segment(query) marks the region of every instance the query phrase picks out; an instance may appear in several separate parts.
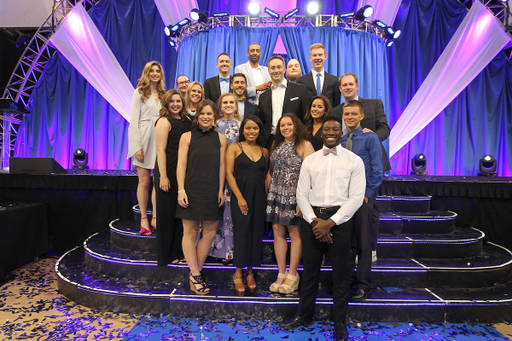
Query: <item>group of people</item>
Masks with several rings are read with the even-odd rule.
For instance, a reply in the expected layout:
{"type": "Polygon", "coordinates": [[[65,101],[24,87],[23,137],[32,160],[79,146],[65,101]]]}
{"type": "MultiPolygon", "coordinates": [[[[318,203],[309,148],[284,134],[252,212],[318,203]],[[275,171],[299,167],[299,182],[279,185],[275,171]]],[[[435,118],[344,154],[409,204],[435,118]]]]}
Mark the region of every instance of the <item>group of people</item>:
{"type": "Polygon", "coordinates": [[[261,264],[262,236],[266,222],[272,223],[274,249],[278,267],[277,279],[270,286],[269,291],[290,294],[298,289],[300,280],[297,269],[301,260],[304,268],[297,316],[281,326],[287,329],[309,324],[312,319],[321,269],[327,250],[332,265],[336,339],[348,339],[345,317],[349,299],[365,299],[370,291],[371,262],[375,260],[378,229],[378,212],[374,207],[376,194],[384,172],[390,170],[389,161],[381,142],[389,136],[389,129],[381,100],[360,98],[357,94],[358,80],[354,74],[345,74],[339,78],[324,71],[326,52],[321,43],[310,46],[311,72],[302,76],[299,61],[289,60],[287,69],[283,57],[276,55],[269,58],[267,66],[259,65],[261,53],[259,44],[251,44],[248,49],[249,62],[236,66],[233,76],[230,56],[222,52],[217,59],[218,75],[203,82],[191,82],[185,74],[176,78],[177,88],[165,92],[163,68],[157,61],[147,63],[134,93],[129,134],[129,154],[137,168],[139,180],[137,196],[141,213],[140,233],[147,236],[156,233],[158,244],[158,265],[163,266],[185,260],[190,269],[189,282],[191,291],[201,295],[208,294],[210,289],[201,276],[202,267],[208,255],[233,263],[236,268],[233,279],[236,294],[255,293],[256,285],[252,269],[261,264]],[[153,213],[151,222],[146,218],[151,168],[154,168],[153,213]],[[291,241],[287,268],[288,234],[291,241]],[[356,261],[358,265],[356,276],[352,278],[356,261]]]}

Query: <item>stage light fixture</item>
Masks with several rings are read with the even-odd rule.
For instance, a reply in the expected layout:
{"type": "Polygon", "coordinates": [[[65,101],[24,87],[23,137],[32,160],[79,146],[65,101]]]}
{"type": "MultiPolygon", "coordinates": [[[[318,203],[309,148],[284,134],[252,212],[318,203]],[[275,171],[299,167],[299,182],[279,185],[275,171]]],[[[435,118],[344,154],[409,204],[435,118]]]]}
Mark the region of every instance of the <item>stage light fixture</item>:
{"type": "Polygon", "coordinates": [[[425,155],[421,153],[417,153],[413,158],[411,163],[412,165],[412,170],[411,175],[427,175],[427,172],[425,171],[426,167],[427,160],[425,155]]]}
{"type": "Polygon", "coordinates": [[[394,39],[398,39],[401,35],[402,31],[401,33],[401,30],[394,28],[395,33],[394,33],[393,37],[394,39]]]}
{"type": "Polygon", "coordinates": [[[342,19],[353,17],[354,17],[356,13],[354,12],[346,12],[341,14],[338,16],[342,19]]]}
{"type": "Polygon", "coordinates": [[[201,22],[205,22],[207,21],[207,17],[204,12],[203,12],[196,8],[194,8],[190,13],[190,18],[195,21],[201,22]]]}
{"type": "Polygon", "coordinates": [[[366,5],[361,8],[356,12],[355,17],[356,20],[362,21],[368,18],[372,15],[373,15],[374,11],[373,7],[369,5],[366,5]]]}
{"type": "Polygon", "coordinates": [[[176,37],[178,36],[181,29],[181,26],[178,24],[174,24],[176,25],[169,25],[170,29],[170,37],[176,37]]]}
{"type": "Polygon", "coordinates": [[[309,2],[306,7],[306,15],[310,16],[314,16],[319,12],[320,8],[319,4],[317,2],[313,1],[311,2],[309,2]]]}
{"type": "Polygon", "coordinates": [[[170,37],[171,35],[171,25],[168,26],[167,25],[164,29],[164,32],[167,37],[170,37]]]}
{"type": "Polygon", "coordinates": [[[381,28],[385,28],[389,25],[387,25],[380,20],[375,20],[374,19],[373,24],[381,28]]]}
{"type": "Polygon", "coordinates": [[[394,44],[394,40],[392,39],[388,40],[386,43],[386,47],[390,47],[394,44]]]}
{"type": "Polygon", "coordinates": [[[176,45],[174,41],[173,40],[169,40],[169,43],[171,47],[176,47],[176,45]]]}
{"type": "Polygon", "coordinates": [[[225,17],[229,16],[229,13],[227,12],[217,12],[219,13],[215,13],[214,12],[213,17],[218,18],[225,17]]]}
{"type": "Polygon", "coordinates": [[[85,150],[81,148],[77,148],[74,153],[73,158],[73,160],[74,164],[72,168],[75,169],[90,169],[87,165],[88,161],[88,155],[85,151],[85,150]]]}
{"type": "Polygon", "coordinates": [[[182,19],[178,24],[181,28],[182,27],[190,23],[190,19],[186,18],[182,19]]]}
{"type": "Polygon", "coordinates": [[[251,2],[248,6],[248,12],[251,17],[257,17],[259,16],[261,12],[261,5],[255,2],[251,2]]]}
{"type": "Polygon", "coordinates": [[[265,13],[276,19],[279,19],[280,15],[274,11],[270,9],[267,7],[265,7],[264,10],[265,13]]]}
{"type": "Polygon", "coordinates": [[[480,170],[478,174],[480,176],[497,176],[496,170],[497,168],[497,160],[491,155],[484,155],[479,161],[479,168],[480,170]]]}
{"type": "Polygon", "coordinates": [[[287,19],[291,18],[292,17],[299,12],[299,8],[298,7],[294,9],[285,14],[284,18],[287,19]]]}

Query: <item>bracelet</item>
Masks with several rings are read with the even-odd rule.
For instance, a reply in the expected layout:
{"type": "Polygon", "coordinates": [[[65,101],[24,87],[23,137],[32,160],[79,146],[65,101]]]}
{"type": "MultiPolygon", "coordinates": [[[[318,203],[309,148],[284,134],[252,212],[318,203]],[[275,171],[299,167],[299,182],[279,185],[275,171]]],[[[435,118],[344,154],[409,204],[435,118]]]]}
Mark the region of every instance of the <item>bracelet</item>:
{"type": "Polygon", "coordinates": [[[177,193],[179,194],[184,193],[185,193],[185,190],[179,190],[177,193]]]}
{"type": "Polygon", "coordinates": [[[167,178],[167,176],[160,176],[160,179],[167,178]]]}

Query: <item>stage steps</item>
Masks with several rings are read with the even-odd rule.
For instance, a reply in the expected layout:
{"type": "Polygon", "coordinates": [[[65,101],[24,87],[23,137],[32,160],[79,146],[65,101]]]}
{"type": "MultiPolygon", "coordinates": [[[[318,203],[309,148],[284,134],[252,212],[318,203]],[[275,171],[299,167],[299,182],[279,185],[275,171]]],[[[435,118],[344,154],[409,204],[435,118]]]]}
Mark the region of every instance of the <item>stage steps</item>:
{"type": "MultiPolygon", "coordinates": [[[[455,226],[456,214],[449,212],[430,212],[430,197],[412,196],[410,202],[404,196],[390,197],[378,197],[382,228],[389,221],[394,221],[392,228],[384,228],[378,239],[378,261],[372,265],[372,291],[366,300],[350,303],[349,314],[352,319],[370,321],[479,322],[498,322],[511,317],[512,298],[508,295],[512,288],[512,253],[497,245],[484,242],[484,233],[473,228],[460,228],[455,226]],[[399,218],[401,228],[397,230],[398,223],[388,217],[399,218]],[[422,224],[429,233],[424,233],[416,224],[422,224]]],[[[158,267],[156,260],[156,238],[152,236],[139,236],[137,227],[140,214],[135,206],[133,220],[115,220],[110,223],[110,234],[96,234],[88,238],[81,247],[70,251],[63,256],[56,265],[60,289],[65,296],[88,307],[105,310],[130,313],[172,314],[179,316],[223,316],[237,318],[261,318],[277,320],[293,316],[298,303],[298,294],[286,295],[274,294],[268,291],[268,286],[276,279],[277,267],[274,261],[271,240],[264,240],[264,254],[270,254],[254,272],[258,288],[256,294],[236,298],[231,278],[235,268],[208,259],[203,271],[204,278],[212,284],[212,293],[206,296],[193,295],[189,290],[187,264],[180,264],[158,267]]],[[[316,319],[329,319],[332,303],[330,289],[333,283],[328,257],[321,273],[316,319]]]]}

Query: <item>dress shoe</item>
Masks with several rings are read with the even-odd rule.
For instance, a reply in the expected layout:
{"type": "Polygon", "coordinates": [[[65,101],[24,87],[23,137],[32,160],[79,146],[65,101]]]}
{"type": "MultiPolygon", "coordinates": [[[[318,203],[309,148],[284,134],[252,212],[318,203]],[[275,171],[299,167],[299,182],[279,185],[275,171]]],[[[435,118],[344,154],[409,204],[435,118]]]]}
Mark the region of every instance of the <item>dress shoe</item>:
{"type": "Polygon", "coordinates": [[[337,341],[342,340],[349,340],[349,333],[346,324],[335,324],[335,327],[333,335],[333,339],[337,341]]]}
{"type": "Polygon", "coordinates": [[[360,288],[357,288],[352,296],[352,299],[355,300],[362,300],[367,298],[370,292],[370,290],[368,290],[366,291],[360,288]]]}
{"type": "Polygon", "coordinates": [[[288,330],[297,328],[301,326],[306,326],[304,327],[311,326],[314,322],[310,319],[299,316],[297,316],[292,319],[288,321],[282,322],[279,324],[280,328],[288,330]]]}

